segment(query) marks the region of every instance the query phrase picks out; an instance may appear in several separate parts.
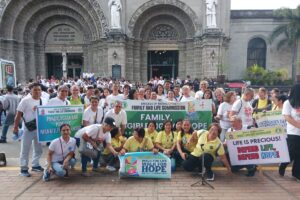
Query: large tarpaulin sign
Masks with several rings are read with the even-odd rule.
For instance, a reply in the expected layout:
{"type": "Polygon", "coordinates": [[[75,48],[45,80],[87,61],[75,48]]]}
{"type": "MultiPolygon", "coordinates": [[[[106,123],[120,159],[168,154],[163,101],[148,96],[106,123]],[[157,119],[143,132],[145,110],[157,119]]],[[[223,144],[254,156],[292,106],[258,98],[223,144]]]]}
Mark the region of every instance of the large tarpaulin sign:
{"type": "Polygon", "coordinates": [[[41,142],[47,142],[57,138],[61,136],[59,128],[63,124],[69,124],[71,127],[71,136],[75,136],[74,135],[81,127],[83,112],[84,109],[83,106],[39,106],[37,109],[37,121],[38,141],[41,142]]]}
{"type": "Polygon", "coordinates": [[[120,163],[119,176],[122,178],[126,177],[141,178],[147,178],[166,179],[170,179],[171,177],[171,162],[170,158],[165,155],[161,153],[155,154],[151,152],[135,152],[133,153],[127,153],[123,156],[119,156],[120,163]]]}
{"type": "Polygon", "coordinates": [[[274,127],[263,128],[244,130],[246,131],[238,131],[226,133],[226,140],[229,153],[230,159],[232,165],[237,165],[260,164],[268,164],[275,163],[290,162],[287,145],[286,138],[286,133],[284,128],[280,126],[276,126],[274,127]]]}
{"type": "Polygon", "coordinates": [[[212,100],[204,100],[185,102],[173,102],[147,101],[142,101],[128,100],[123,102],[123,107],[127,114],[127,120],[126,135],[128,136],[132,134],[132,130],[137,127],[142,127],[147,128],[147,123],[151,120],[155,120],[157,123],[157,129],[160,130],[164,121],[166,120],[170,120],[174,122],[179,119],[190,119],[193,129],[197,130],[204,129],[208,128],[212,121],[212,100]]]}
{"type": "Polygon", "coordinates": [[[16,87],[16,78],[15,63],[13,61],[9,61],[1,59],[0,60],[0,68],[1,66],[0,75],[1,79],[0,84],[0,88],[6,88],[9,84],[9,86],[16,87]]]}
{"type": "Polygon", "coordinates": [[[282,114],[282,111],[268,111],[264,113],[260,113],[256,114],[255,119],[256,122],[258,127],[260,128],[263,127],[273,127],[278,125],[281,126],[286,129],[286,121],[282,114]]]}

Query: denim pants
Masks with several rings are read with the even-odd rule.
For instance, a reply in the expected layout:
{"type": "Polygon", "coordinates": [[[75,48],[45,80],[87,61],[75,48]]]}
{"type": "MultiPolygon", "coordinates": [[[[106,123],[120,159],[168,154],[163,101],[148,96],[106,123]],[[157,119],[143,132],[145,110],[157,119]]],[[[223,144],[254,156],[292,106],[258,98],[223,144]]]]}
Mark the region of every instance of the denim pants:
{"type": "Polygon", "coordinates": [[[8,113],[5,120],[3,124],[2,133],[1,139],[6,140],[7,133],[10,125],[12,125],[14,122],[15,114],[8,113]]]}
{"type": "Polygon", "coordinates": [[[198,168],[201,173],[202,170],[202,158],[204,155],[204,166],[207,171],[210,171],[211,169],[212,164],[214,160],[213,156],[207,153],[205,153],[200,156],[201,157],[196,157],[192,155],[189,155],[188,159],[183,161],[183,168],[187,171],[192,171],[196,168],[198,168]]]}
{"type": "Polygon", "coordinates": [[[42,155],[42,146],[39,142],[38,144],[37,132],[36,130],[34,131],[28,131],[26,127],[24,127],[24,131],[23,136],[21,142],[20,162],[21,171],[22,170],[28,170],[29,156],[29,155],[32,143],[33,145],[32,165],[32,167],[36,167],[40,166],[39,161],[42,155]]]}
{"type": "MultiPolygon", "coordinates": [[[[87,163],[91,161],[91,159],[91,158],[86,156],[82,154],[81,155],[82,171],[82,172],[86,172],[87,170],[87,163]]],[[[92,159],[93,161],[93,169],[97,169],[98,167],[99,160],[100,160],[101,153],[99,150],[97,157],[94,159],[92,159]]]]}
{"type": "MultiPolygon", "coordinates": [[[[54,172],[57,176],[62,177],[66,175],[66,171],[63,167],[62,162],[52,162],[52,167],[54,171],[54,172]]],[[[76,163],[76,160],[77,159],[73,158],[69,160],[69,165],[70,167],[74,167],[76,163]]]]}
{"type": "Polygon", "coordinates": [[[109,155],[102,155],[103,157],[103,159],[108,166],[110,166],[114,167],[115,165],[116,163],[117,165],[116,158],[112,153],[107,154],[109,155]]]}

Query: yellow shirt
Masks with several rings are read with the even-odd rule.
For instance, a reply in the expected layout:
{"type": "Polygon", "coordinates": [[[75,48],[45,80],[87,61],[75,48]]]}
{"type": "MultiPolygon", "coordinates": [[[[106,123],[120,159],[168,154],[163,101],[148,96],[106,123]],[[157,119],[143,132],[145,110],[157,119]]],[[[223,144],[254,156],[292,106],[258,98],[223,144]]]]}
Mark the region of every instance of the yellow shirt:
{"type": "Polygon", "coordinates": [[[142,142],[141,143],[134,138],[134,136],[130,136],[126,142],[125,141],[124,147],[127,151],[128,152],[134,152],[149,151],[153,149],[154,147],[152,142],[150,138],[146,137],[144,137],[142,142]]]}
{"type": "Polygon", "coordinates": [[[148,128],[145,128],[145,136],[150,138],[152,141],[152,143],[155,143],[157,135],[158,134],[156,130],[150,134],[148,131],[148,128]]]}
{"type": "MultiPolygon", "coordinates": [[[[120,147],[121,147],[122,143],[122,142],[121,138],[112,138],[111,140],[111,144],[114,149],[120,147]]],[[[101,154],[106,155],[110,154],[110,150],[106,147],[103,152],[103,153],[101,154]]]]}
{"type": "Polygon", "coordinates": [[[167,149],[171,149],[172,147],[175,143],[176,142],[174,132],[172,134],[172,132],[168,134],[164,131],[160,131],[157,136],[156,139],[155,143],[159,143],[163,148],[167,149]]]}
{"type": "Polygon", "coordinates": [[[193,151],[196,146],[196,143],[190,143],[188,146],[188,142],[192,136],[192,134],[189,134],[185,133],[182,138],[181,133],[182,132],[178,133],[177,140],[178,141],[180,142],[181,141],[184,148],[190,152],[194,152],[193,151]]]}
{"type": "Polygon", "coordinates": [[[200,157],[203,153],[203,152],[208,153],[214,157],[215,160],[216,156],[217,155],[221,156],[225,154],[225,151],[222,143],[218,137],[214,140],[212,141],[208,141],[207,138],[209,132],[207,131],[204,132],[201,130],[197,132],[198,140],[196,147],[192,153],[191,154],[196,157],[200,157]]]}
{"type": "Polygon", "coordinates": [[[268,100],[266,97],[264,100],[260,99],[258,101],[257,108],[260,109],[266,108],[268,104],[268,100]]]}

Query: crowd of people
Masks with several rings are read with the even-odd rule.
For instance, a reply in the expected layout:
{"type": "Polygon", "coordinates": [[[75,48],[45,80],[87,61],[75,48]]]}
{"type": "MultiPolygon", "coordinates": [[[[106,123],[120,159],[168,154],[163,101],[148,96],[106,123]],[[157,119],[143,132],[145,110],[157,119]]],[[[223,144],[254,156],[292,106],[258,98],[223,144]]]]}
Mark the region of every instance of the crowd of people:
{"type": "MultiPolygon", "coordinates": [[[[67,177],[70,169],[74,167],[76,160],[75,154],[79,153],[81,161],[82,176],[91,176],[87,169],[88,164],[92,163],[92,171],[98,172],[100,165],[106,166],[107,171],[115,171],[119,166],[117,156],[130,152],[152,151],[154,154],[160,152],[175,160],[177,167],[181,166],[187,171],[202,170],[202,156],[205,164],[207,180],[214,181],[214,174],[211,167],[218,156],[227,169],[228,173],[235,172],[244,167],[247,169],[247,176],[255,176],[256,165],[238,166],[231,166],[226,151],[225,132],[250,129],[257,127],[254,118],[257,113],[273,110],[281,110],[283,115],[287,122],[287,140],[290,158],[293,162],[292,175],[300,181],[300,84],[295,84],[291,89],[289,95],[283,95],[276,87],[269,92],[264,88],[259,88],[258,92],[250,88],[244,88],[242,94],[238,94],[234,91],[226,91],[222,88],[209,89],[209,82],[205,80],[201,81],[191,81],[189,77],[185,80],[166,80],[161,77],[152,79],[146,84],[137,83],[133,84],[125,80],[116,81],[109,79],[92,77],[88,78],[68,79],[57,80],[53,77],[48,80],[39,77],[36,81],[31,80],[27,86],[16,91],[8,85],[6,94],[1,97],[2,110],[6,112],[6,117],[3,124],[0,143],[6,143],[9,126],[13,124],[13,133],[17,135],[22,131],[20,159],[20,175],[29,177],[29,152],[33,144],[32,171],[44,172],[43,179],[47,182],[53,173],[60,177],[67,177]],[[199,100],[202,99],[211,99],[213,122],[207,130],[193,130],[191,123],[188,119],[182,119],[177,121],[165,120],[160,131],[156,121],[149,121],[146,127],[138,127],[132,130],[132,136],[126,138],[124,134],[127,122],[127,116],[125,111],[122,107],[122,102],[133,100],[145,101],[182,102],[199,100]],[[42,146],[38,141],[36,127],[36,107],[41,105],[56,106],[83,105],[85,109],[83,114],[82,127],[76,134],[74,138],[71,137],[71,128],[69,124],[64,124],[60,126],[61,137],[54,140],[50,143],[47,159],[47,166],[45,170],[39,163],[42,153],[42,146]]],[[[282,163],[279,168],[279,174],[283,177],[288,163],[282,163]]]]}

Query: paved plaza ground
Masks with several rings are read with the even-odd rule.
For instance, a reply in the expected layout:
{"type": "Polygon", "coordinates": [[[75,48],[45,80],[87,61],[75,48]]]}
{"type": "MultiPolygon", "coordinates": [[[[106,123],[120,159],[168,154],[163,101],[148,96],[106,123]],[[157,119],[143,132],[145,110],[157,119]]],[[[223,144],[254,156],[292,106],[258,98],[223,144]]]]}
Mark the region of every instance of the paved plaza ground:
{"type": "MultiPolygon", "coordinates": [[[[216,175],[215,180],[212,184],[215,188],[215,191],[206,186],[192,187],[190,186],[201,178],[195,173],[188,173],[181,170],[174,172],[171,180],[156,180],[134,179],[119,179],[117,172],[113,173],[106,172],[104,169],[102,173],[96,173],[91,177],[82,177],[80,174],[80,165],[78,163],[74,171],[72,171],[69,179],[59,179],[53,175],[50,182],[43,182],[41,173],[32,172],[32,178],[19,177],[18,159],[20,146],[20,142],[14,142],[9,140],[7,144],[0,144],[0,152],[6,152],[8,162],[8,166],[0,168],[0,200],[27,200],[31,199],[42,200],[78,200],[83,199],[94,200],[150,200],[154,199],[165,200],[188,200],[205,199],[209,200],[220,199],[224,200],[228,199],[233,200],[251,199],[274,200],[295,200],[300,199],[300,183],[291,177],[291,172],[289,167],[285,177],[279,177],[276,167],[264,167],[262,171],[253,177],[249,178],[244,175],[245,171],[228,176],[225,169],[221,167],[215,167],[214,170],[216,175]]],[[[44,164],[47,147],[44,147],[44,154],[40,164],[44,164]]]]}

